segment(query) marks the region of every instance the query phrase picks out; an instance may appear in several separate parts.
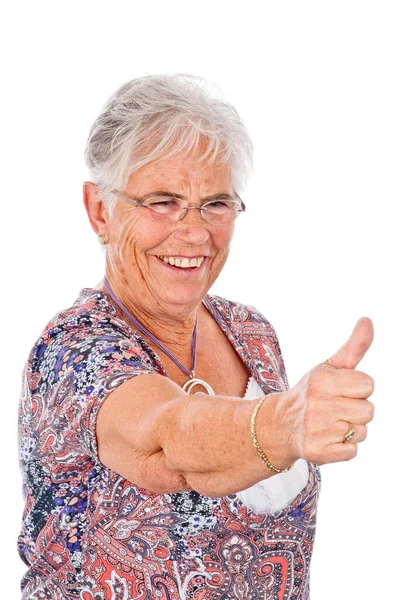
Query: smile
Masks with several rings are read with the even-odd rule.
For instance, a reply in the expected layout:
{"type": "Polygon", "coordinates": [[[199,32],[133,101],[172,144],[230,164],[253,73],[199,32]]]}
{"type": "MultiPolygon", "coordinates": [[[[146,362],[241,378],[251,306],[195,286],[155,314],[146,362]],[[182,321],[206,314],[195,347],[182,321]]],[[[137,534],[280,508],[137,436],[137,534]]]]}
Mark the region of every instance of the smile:
{"type": "Polygon", "coordinates": [[[158,255],[157,257],[165,263],[172,266],[184,269],[189,268],[196,268],[200,267],[203,262],[205,257],[203,256],[193,258],[166,256],[162,256],[158,255]]]}

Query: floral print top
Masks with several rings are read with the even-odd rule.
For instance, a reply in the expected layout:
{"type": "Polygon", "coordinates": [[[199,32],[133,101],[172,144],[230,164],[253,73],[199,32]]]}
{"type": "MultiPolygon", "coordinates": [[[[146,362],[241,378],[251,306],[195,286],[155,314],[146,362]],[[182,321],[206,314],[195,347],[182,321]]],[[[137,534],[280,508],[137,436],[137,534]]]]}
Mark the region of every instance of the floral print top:
{"type": "MultiPolygon", "coordinates": [[[[143,373],[156,373],[167,376],[158,356],[117,314],[107,295],[95,289],[83,289],[72,307],[57,314],[50,322],[32,349],[24,371],[19,413],[20,462],[24,483],[25,507],[18,547],[20,555],[28,568],[21,582],[22,600],[105,600],[230,600],[304,600],[309,598],[309,570],[315,532],[316,508],[320,485],[319,469],[310,462],[308,483],[295,499],[277,514],[257,514],[243,504],[235,494],[212,499],[193,491],[159,494],[135,485],[104,466],[99,460],[95,431],[96,419],[101,404],[115,388],[130,378],[143,373]]],[[[271,324],[254,308],[207,294],[203,301],[265,394],[289,389],[278,339],[271,324]]]]}

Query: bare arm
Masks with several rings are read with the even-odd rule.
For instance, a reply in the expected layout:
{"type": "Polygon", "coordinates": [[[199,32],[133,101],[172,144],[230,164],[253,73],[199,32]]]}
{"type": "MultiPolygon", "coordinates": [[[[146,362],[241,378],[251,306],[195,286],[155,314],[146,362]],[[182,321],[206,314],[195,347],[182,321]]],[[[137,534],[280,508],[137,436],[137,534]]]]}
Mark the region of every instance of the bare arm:
{"type": "MultiPolygon", "coordinates": [[[[205,495],[217,497],[242,490],[261,480],[273,475],[258,456],[250,435],[250,418],[258,400],[251,401],[230,397],[201,395],[189,396],[170,380],[159,375],[140,375],[123,384],[108,397],[99,411],[97,423],[97,434],[100,459],[107,466],[138,485],[159,493],[173,492],[193,489],[205,495]]],[[[267,420],[274,408],[279,394],[271,394],[266,400],[257,418],[257,433],[260,443],[280,468],[287,466],[293,459],[281,446],[276,434],[272,429],[272,419],[267,420]]]]}
{"type": "MultiPolygon", "coordinates": [[[[250,435],[250,419],[257,402],[231,397],[201,395],[189,396],[170,380],[159,375],[145,374],[129,380],[109,395],[99,411],[97,423],[97,434],[100,460],[107,466],[138,485],[159,493],[172,492],[193,489],[205,495],[217,497],[237,492],[273,475],[258,456],[250,435]]],[[[367,400],[374,390],[374,382],[370,375],[354,370],[373,341],[373,324],[367,317],[358,321],[350,338],[333,356],[310,371],[291,389],[285,392],[269,394],[257,416],[257,435],[260,445],[272,463],[282,470],[299,457],[319,464],[348,460],[356,456],[358,443],[366,440],[367,424],[373,419],[374,405],[367,400]],[[354,424],[355,434],[348,444],[343,442],[349,424],[354,424]]]]}

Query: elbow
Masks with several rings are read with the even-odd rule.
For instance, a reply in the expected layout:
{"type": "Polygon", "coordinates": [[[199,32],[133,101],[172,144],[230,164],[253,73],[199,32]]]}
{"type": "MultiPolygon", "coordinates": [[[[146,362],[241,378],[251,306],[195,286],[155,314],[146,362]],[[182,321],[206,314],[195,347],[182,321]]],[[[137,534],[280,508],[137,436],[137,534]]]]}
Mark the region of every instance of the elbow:
{"type": "Polygon", "coordinates": [[[225,489],[221,489],[223,486],[220,487],[219,474],[213,473],[189,473],[185,475],[185,479],[190,488],[194,490],[198,493],[204,496],[212,498],[218,498],[228,494],[225,493],[225,489]]]}
{"type": "Polygon", "coordinates": [[[143,481],[148,483],[142,486],[158,494],[176,493],[186,491],[191,491],[192,489],[183,473],[179,471],[173,470],[167,467],[164,452],[161,450],[143,459],[141,472],[143,481]]]}
{"type": "Polygon", "coordinates": [[[192,490],[182,473],[173,469],[167,467],[163,450],[159,450],[152,454],[146,455],[134,451],[128,452],[125,447],[122,454],[114,443],[110,449],[103,446],[99,448],[99,458],[101,463],[108,469],[121,476],[132,484],[154,493],[158,494],[173,493],[192,490]]]}

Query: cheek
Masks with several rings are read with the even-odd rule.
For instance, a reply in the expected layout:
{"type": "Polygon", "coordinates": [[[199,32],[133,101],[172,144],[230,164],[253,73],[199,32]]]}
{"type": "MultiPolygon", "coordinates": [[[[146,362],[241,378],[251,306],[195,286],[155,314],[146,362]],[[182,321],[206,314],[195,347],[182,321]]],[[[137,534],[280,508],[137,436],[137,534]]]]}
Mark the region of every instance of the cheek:
{"type": "Polygon", "coordinates": [[[214,243],[220,254],[223,254],[229,251],[230,247],[232,241],[234,228],[233,227],[227,230],[221,230],[214,233],[213,236],[214,243]]]}
{"type": "Polygon", "coordinates": [[[165,236],[164,227],[160,228],[138,216],[133,215],[129,217],[125,218],[119,223],[115,232],[115,239],[114,248],[121,263],[129,264],[133,263],[142,265],[145,269],[145,254],[149,252],[163,241],[165,236]]]}
{"type": "Polygon", "coordinates": [[[111,236],[111,254],[117,259],[120,264],[129,264],[134,256],[136,248],[139,242],[139,236],[137,236],[137,226],[136,219],[131,217],[129,218],[125,216],[123,219],[117,220],[113,225],[113,233],[111,236]]]}

